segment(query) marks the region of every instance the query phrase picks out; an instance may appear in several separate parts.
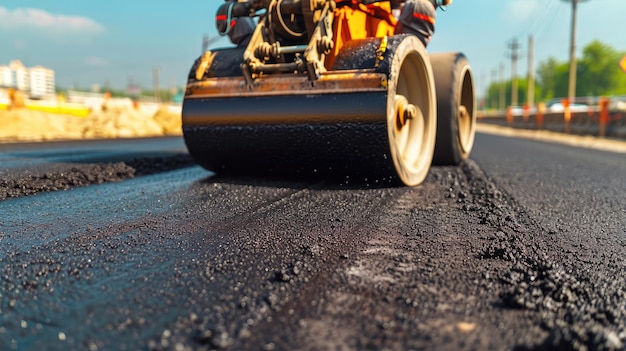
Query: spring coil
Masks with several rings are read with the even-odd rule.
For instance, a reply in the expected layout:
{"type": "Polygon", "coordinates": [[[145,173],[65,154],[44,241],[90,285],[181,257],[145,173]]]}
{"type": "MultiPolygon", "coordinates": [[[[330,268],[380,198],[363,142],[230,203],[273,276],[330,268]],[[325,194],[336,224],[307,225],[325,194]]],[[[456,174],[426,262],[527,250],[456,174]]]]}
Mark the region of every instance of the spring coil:
{"type": "Polygon", "coordinates": [[[277,52],[276,48],[267,42],[263,42],[256,47],[254,53],[255,51],[255,57],[262,60],[274,57],[276,57],[277,52]]]}

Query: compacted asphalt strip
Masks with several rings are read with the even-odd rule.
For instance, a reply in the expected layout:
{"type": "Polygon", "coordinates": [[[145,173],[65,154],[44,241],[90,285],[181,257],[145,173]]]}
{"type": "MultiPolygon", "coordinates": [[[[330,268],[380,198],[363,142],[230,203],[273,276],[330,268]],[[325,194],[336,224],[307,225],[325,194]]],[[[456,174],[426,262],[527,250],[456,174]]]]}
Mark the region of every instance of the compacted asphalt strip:
{"type": "MultiPolygon", "coordinates": [[[[626,341],[625,281],[626,208],[623,155],[479,134],[471,160],[458,167],[434,167],[424,185],[412,188],[294,179],[258,179],[219,177],[192,165],[185,154],[137,155],[111,163],[82,161],[79,165],[65,161],[48,166],[50,179],[79,166],[95,186],[44,188],[43,192],[27,191],[0,201],[0,349],[43,350],[288,350],[363,349],[380,350],[457,349],[578,350],[623,349],[626,341]],[[135,174],[112,183],[96,181],[101,174],[112,171],[106,167],[122,167],[135,174]],[[159,167],[141,171],[155,157],[162,160],[159,167]],[[600,175],[605,177],[603,182],[592,181],[600,175]],[[606,175],[609,168],[618,176],[606,175]]],[[[18,167],[2,174],[3,187],[15,189],[13,181],[42,174],[18,167]]]]}

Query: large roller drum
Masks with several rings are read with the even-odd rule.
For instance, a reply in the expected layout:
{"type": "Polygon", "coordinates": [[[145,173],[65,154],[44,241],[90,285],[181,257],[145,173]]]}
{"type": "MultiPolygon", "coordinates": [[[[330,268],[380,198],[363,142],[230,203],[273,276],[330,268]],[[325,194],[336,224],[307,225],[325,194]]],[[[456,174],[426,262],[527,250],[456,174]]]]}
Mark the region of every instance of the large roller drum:
{"type": "Polygon", "coordinates": [[[437,108],[438,112],[437,125],[437,137],[434,156],[434,163],[442,165],[456,165],[469,157],[474,141],[476,122],[476,105],[472,72],[467,58],[461,53],[439,53],[430,55],[434,74],[437,98],[437,108]]]}
{"type": "Polygon", "coordinates": [[[324,73],[315,81],[309,81],[306,75],[279,74],[259,77],[252,86],[245,86],[243,77],[237,77],[233,70],[241,61],[232,63],[239,55],[232,49],[215,52],[211,65],[203,77],[194,77],[198,62],[192,69],[183,106],[183,134],[190,154],[202,166],[217,173],[244,174],[321,176],[372,182],[399,182],[411,186],[420,184],[426,177],[431,164],[435,145],[437,117],[434,79],[430,61],[421,42],[413,35],[397,35],[386,38],[370,38],[347,44],[337,58],[332,70],[324,73]]]}

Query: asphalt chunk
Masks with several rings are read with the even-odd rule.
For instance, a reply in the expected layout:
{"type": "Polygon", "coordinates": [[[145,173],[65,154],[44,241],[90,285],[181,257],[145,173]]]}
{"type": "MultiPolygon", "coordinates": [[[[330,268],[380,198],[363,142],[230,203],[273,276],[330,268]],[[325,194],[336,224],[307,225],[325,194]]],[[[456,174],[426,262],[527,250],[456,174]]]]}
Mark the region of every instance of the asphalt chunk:
{"type": "Polygon", "coordinates": [[[195,163],[187,153],[172,156],[160,157],[149,157],[135,158],[127,161],[104,163],[78,164],[56,164],[50,167],[30,169],[14,170],[10,173],[0,176],[0,200],[28,196],[43,192],[68,190],[72,188],[112,182],[117,182],[137,177],[193,166],[195,163]]]}

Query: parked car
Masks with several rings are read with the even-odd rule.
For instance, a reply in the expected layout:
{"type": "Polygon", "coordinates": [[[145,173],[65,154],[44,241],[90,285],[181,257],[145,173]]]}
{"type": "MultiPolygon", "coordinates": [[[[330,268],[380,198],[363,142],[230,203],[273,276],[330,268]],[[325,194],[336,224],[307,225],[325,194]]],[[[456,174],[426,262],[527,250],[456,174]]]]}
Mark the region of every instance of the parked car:
{"type": "Polygon", "coordinates": [[[609,109],[610,111],[615,112],[626,112],[626,96],[615,96],[610,98],[609,109]]]}
{"type": "MultiPolygon", "coordinates": [[[[576,98],[573,103],[570,103],[570,112],[585,112],[589,110],[590,105],[594,106],[598,105],[593,103],[596,102],[597,98],[590,98],[587,97],[583,98],[576,98]],[[589,102],[584,104],[583,101],[589,102]]],[[[562,103],[563,98],[556,98],[549,101],[546,105],[547,112],[555,112],[555,113],[564,111],[564,107],[562,103]]]]}

